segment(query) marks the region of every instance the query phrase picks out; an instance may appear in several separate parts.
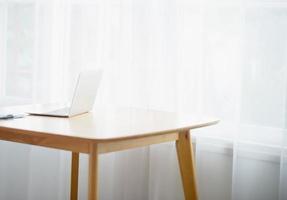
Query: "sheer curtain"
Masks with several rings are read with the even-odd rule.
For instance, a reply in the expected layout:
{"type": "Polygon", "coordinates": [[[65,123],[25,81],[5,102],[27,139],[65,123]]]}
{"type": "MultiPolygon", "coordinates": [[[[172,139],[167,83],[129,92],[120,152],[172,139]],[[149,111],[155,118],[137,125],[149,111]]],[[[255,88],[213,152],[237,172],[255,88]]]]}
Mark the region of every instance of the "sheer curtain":
{"type": "MultiPolygon", "coordinates": [[[[286,121],[287,63],[286,59],[287,45],[287,2],[283,0],[191,0],[14,0],[0,0],[0,106],[61,101],[67,101],[71,95],[77,75],[81,70],[103,68],[105,72],[96,101],[96,105],[130,106],[134,107],[173,111],[181,113],[202,113],[219,117],[222,121],[219,126],[194,131],[200,200],[287,200],[287,144],[286,121]]],[[[183,199],[183,195],[174,145],[166,144],[100,156],[100,200],[178,200],[183,199]]],[[[69,199],[69,172],[70,154],[65,152],[5,142],[0,142],[0,199],[7,200],[69,199]]],[[[81,155],[80,199],[87,199],[87,156],[81,155]]]]}

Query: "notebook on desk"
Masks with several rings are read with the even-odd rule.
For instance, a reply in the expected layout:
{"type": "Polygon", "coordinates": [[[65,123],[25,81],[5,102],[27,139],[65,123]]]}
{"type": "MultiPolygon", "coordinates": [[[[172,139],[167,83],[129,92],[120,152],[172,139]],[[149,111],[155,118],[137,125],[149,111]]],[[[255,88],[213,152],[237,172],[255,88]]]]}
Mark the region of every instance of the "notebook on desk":
{"type": "Polygon", "coordinates": [[[27,112],[31,115],[47,116],[60,117],[70,117],[81,114],[89,112],[93,107],[93,106],[99,86],[102,75],[102,70],[97,70],[95,71],[87,71],[80,73],[74,92],[72,100],[70,106],[66,107],[61,107],[57,109],[49,111],[41,111],[33,112],[35,111],[27,112]]]}

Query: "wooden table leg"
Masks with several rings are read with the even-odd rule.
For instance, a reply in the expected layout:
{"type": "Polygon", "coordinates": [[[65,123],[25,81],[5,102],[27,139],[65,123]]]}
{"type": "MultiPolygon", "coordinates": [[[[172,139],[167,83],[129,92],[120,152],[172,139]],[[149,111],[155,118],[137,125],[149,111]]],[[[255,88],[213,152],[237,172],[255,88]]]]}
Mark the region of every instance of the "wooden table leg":
{"type": "Polygon", "coordinates": [[[78,185],[79,169],[79,153],[77,152],[72,152],[71,167],[71,181],[70,196],[70,200],[77,200],[78,198],[78,185]]]}
{"type": "Polygon", "coordinates": [[[98,175],[98,154],[97,145],[93,144],[90,148],[89,159],[89,169],[88,186],[88,200],[98,200],[98,179],[97,181],[98,175]]]}
{"type": "Polygon", "coordinates": [[[181,173],[182,180],[185,198],[185,200],[198,200],[198,195],[197,191],[196,178],[195,165],[192,144],[189,131],[184,131],[186,132],[179,133],[179,138],[176,142],[176,146],[177,150],[179,165],[181,173]]]}

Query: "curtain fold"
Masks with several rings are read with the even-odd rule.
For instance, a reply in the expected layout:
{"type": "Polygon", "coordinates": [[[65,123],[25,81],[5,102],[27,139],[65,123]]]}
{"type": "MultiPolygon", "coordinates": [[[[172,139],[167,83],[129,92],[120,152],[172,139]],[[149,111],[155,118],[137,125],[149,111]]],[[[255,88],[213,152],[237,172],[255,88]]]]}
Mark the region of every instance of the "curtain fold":
{"type": "MultiPolygon", "coordinates": [[[[103,68],[105,72],[96,101],[96,106],[126,106],[171,111],[182,113],[202,113],[215,116],[222,120],[218,126],[193,131],[200,200],[287,200],[287,151],[286,114],[287,68],[286,64],[287,40],[287,2],[280,0],[222,0],[218,1],[206,0],[31,0],[0,0],[0,106],[61,101],[68,101],[72,94],[78,73],[83,70],[103,68]]],[[[183,199],[183,195],[175,148],[172,143],[154,146],[100,156],[100,200],[175,200],[183,199]]],[[[66,152],[0,141],[0,199],[7,200],[69,199],[70,161],[70,154],[66,152]]],[[[81,155],[79,199],[87,199],[87,155],[81,155]]]]}

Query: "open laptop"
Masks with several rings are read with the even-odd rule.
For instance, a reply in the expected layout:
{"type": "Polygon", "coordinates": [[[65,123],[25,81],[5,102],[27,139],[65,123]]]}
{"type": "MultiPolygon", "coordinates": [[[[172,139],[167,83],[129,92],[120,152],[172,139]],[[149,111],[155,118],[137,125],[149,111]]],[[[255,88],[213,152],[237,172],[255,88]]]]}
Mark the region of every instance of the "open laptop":
{"type": "Polygon", "coordinates": [[[85,71],[80,73],[77,83],[70,106],[68,107],[64,107],[49,111],[41,112],[27,112],[31,115],[49,116],[58,117],[70,117],[81,114],[89,112],[93,107],[97,92],[100,82],[102,75],[102,70],[97,70],[93,71],[91,70],[89,71],[85,71]]]}

